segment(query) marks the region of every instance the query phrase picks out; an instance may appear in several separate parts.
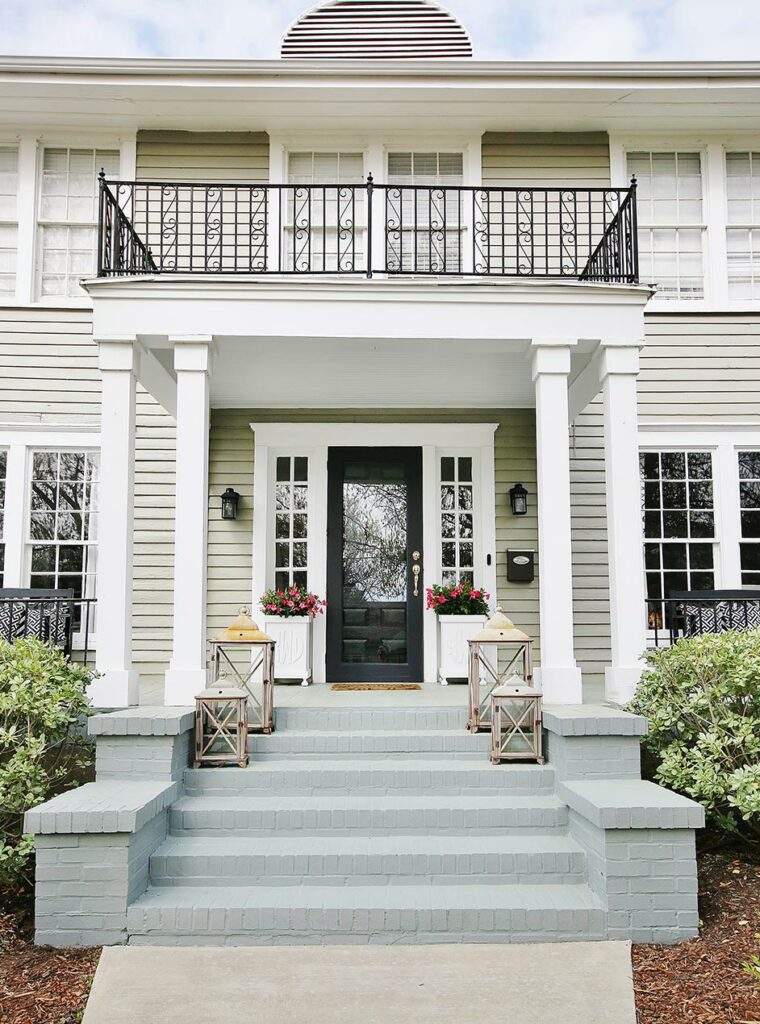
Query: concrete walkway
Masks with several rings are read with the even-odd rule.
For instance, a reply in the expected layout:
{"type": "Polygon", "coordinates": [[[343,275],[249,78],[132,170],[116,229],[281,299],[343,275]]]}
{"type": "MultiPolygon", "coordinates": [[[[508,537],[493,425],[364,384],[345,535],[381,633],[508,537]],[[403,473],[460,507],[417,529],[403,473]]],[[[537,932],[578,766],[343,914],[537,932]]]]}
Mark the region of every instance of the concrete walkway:
{"type": "Polygon", "coordinates": [[[342,946],[322,947],[198,948],[108,947],[103,952],[82,1024],[230,1024],[237,1021],[255,1024],[481,1024],[489,1020],[510,1024],[636,1024],[629,943],[618,942],[576,943],[538,945],[342,946]]]}

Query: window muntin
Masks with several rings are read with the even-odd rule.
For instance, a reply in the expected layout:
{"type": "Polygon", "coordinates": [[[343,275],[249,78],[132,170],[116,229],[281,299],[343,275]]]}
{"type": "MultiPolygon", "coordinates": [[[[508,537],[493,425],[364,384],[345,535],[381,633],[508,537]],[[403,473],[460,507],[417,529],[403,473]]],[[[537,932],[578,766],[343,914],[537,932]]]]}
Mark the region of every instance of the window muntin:
{"type": "Polygon", "coordinates": [[[90,451],[56,450],[33,450],[31,454],[31,479],[28,522],[29,574],[31,589],[72,589],[76,598],[94,596],[95,590],[99,464],[99,454],[90,451]]]}
{"type": "Polygon", "coordinates": [[[7,471],[8,453],[7,449],[0,449],[0,587],[4,586],[4,575],[5,545],[4,541],[5,533],[6,482],[7,478],[7,471]]]}
{"type": "Polygon", "coordinates": [[[730,299],[760,299],[760,152],[743,152],[728,152],[726,156],[728,288],[730,299]]]}
{"type": "Polygon", "coordinates": [[[39,297],[81,297],[83,293],[78,281],[94,273],[95,267],[98,188],[97,175],[102,166],[108,176],[119,176],[119,153],[115,150],[46,147],[43,151],[38,213],[39,237],[39,297]]]}
{"type": "Polygon", "coordinates": [[[441,574],[443,584],[455,583],[466,579],[474,583],[475,506],[473,476],[473,459],[469,456],[451,456],[445,455],[440,458],[440,514],[439,518],[441,574]]]}
{"type": "Polygon", "coordinates": [[[748,450],[737,452],[739,483],[740,530],[740,552],[741,582],[743,586],[760,586],[760,450],[748,450]]]}
{"type": "Polygon", "coordinates": [[[661,627],[664,621],[663,614],[655,602],[677,591],[715,589],[715,521],[713,459],[710,451],[663,450],[640,453],[645,566],[647,595],[650,602],[650,625],[661,627]]]}
{"type": "Polygon", "coordinates": [[[294,585],[307,586],[309,493],[308,482],[308,456],[278,456],[275,462],[275,507],[274,574],[276,589],[285,589],[294,585]]]}
{"type": "Polygon", "coordinates": [[[393,152],[388,154],[388,185],[400,187],[400,197],[391,191],[388,197],[388,219],[390,231],[397,223],[401,228],[397,245],[402,270],[416,270],[422,272],[439,269],[461,269],[461,233],[463,229],[463,199],[460,191],[435,190],[434,186],[462,186],[464,181],[463,154],[459,152],[393,152]],[[410,186],[424,186],[417,190],[410,186]]]}
{"type": "Polygon", "coordinates": [[[629,152],[628,157],[628,174],[636,176],[638,183],[637,195],[640,280],[656,282],[658,289],[658,297],[668,299],[702,299],[704,295],[704,241],[705,231],[702,194],[701,160],[699,152],[629,152]]]}
{"type": "Polygon", "coordinates": [[[14,146],[0,146],[0,295],[13,295],[15,291],[18,237],[18,149],[14,146]]]}

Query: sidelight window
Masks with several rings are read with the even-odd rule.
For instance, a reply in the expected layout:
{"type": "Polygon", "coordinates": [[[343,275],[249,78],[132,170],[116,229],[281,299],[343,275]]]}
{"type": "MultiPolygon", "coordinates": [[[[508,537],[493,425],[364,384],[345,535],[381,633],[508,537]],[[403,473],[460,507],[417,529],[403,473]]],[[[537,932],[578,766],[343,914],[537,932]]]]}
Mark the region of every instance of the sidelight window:
{"type": "Polygon", "coordinates": [[[743,586],[760,587],[760,450],[750,450],[738,452],[740,523],[740,550],[741,582],[743,586]]]}
{"type": "Polygon", "coordinates": [[[304,456],[281,456],[276,459],[275,508],[275,587],[280,590],[296,585],[307,586],[308,544],[308,458],[304,456]]]}
{"type": "Polygon", "coordinates": [[[448,584],[466,580],[474,584],[474,505],[473,460],[471,456],[441,456],[440,464],[440,548],[442,575],[442,583],[448,584]]]}

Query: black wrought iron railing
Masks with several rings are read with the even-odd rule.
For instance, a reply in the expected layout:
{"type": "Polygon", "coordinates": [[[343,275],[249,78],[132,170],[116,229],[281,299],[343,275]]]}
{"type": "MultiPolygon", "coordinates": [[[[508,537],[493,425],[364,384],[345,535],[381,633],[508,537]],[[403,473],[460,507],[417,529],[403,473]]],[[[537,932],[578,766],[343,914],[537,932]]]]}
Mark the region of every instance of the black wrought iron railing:
{"type": "Polygon", "coordinates": [[[563,279],[616,283],[638,282],[635,181],[627,189],[601,188],[573,189],[470,188],[455,186],[377,185],[371,176],[362,184],[213,184],[107,181],[101,173],[98,272],[101,277],[164,274],[301,274],[472,275],[482,277],[563,279]]]}
{"type": "Polygon", "coordinates": [[[760,591],[729,590],[709,592],[690,592],[676,595],[663,599],[648,599],[646,608],[649,643],[655,647],[668,646],[683,638],[709,633],[719,633],[731,630],[744,630],[760,628],[760,591]]]}
{"type": "Polygon", "coordinates": [[[0,590],[0,639],[10,642],[24,638],[31,637],[60,648],[74,660],[86,665],[92,661],[95,624],[96,598],[76,598],[72,596],[50,596],[42,592],[36,597],[34,591],[14,593],[7,590],[0,590]]]}

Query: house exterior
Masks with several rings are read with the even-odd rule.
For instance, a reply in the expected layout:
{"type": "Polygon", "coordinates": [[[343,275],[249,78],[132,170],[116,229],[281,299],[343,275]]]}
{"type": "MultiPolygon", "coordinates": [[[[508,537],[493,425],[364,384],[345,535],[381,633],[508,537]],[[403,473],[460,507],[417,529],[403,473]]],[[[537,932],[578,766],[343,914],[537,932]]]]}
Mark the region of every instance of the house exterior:
{"type": "MultiPolygon", "coordinates": [[[[126,911],[172,859],[148,866],[169,830],[200,829],[192,841],[214,840],[200,810],[180,804],[215,787],[193,775],[181,796],[193,698],[206,685],[209,638],[268,588],[304,584],[329,601],[311,636],[313,689],[338,681],[424,683],[425,696],[441,682],[438,624],[424,597],[431,584],[470,578],[531,635],[546,711],[550,765],[518,778],[536,797],[541,829],[569,829],[577,849],[554,849],[553,889],[568,881],[588,887],[587,903],[554,904],[552,923],[528,924],[540,879],[514,874],[521,901],[504,907],[506,925],[453,924],[471,905],[452,903],[442,925],[312,925],[314,906],[271,904],[289,923],[243,928],[246,905],[234,903],[210,934],[221,941],[348,935],[511,937],[634,937],[675,942],[697,928],[693,838],[701,810],[639,780],[638,741],[645,724],[617,709],[633,695],[648,641],[667,628],[672,593],[749,588],[760,584],[760,132],[760,67],[750,64],[529,64],[478,62],[464,27],[428,0],[394,7],[369,1],[324,3],[290,27],[276,61],[2,59],[0,125],[1,465],[5,474],[3,586],[72,589],[81,605],[74,645],[95,650],[94,704],[118,712],[96,719],[99,789],[123,827],[89,805],[90,786],[30,814],[28,827],[39,835],[40,941],[193,941],[193,887],[177,887],[186,903],[126,911]],[[77,910],[66,904],[66,880],[54,867],[66,846],[119,865],[118,879],[77,910]],[[221,519],[221,494],[229,487],[241,495],[236,519],[221,519]],[[527,515],[512,515],[509,490],[519,483],[528,490],[527,515]],[[663,867],[651,882],[641,883],[646,859],[663,867]],[[513,557],[536,570],[510,579],[513,557]],[[352,526],[380,552],[368,558],[352,526]],[[622,860],[631,868],[623,882],[610,867],[622,860]]],[[[296,759],[320,749],[286,736],[336,726],[290,690],[271,750],[296,759]]],[[[413,705],[378,710],[352,695],[356,732],[416,732],[413,705]]],[[[453,731],[457,697],[441,689],[429,727],[453,731]]],[[[442,791],[491,791],[493,782],[474,773],[442,791]]],[[[284,795],[312,784],[271,770],[284,795]]],[[[409,753],[375,739],[345,750],[409,753]]],[[[532,848],[515,817],[492,827],[516,830],[526,857],[532,848]]],[[[449,736],[439,751],[479,757],[449,736]]],[[[253,840],[249,821],[235,841],[253,840]]]]}

